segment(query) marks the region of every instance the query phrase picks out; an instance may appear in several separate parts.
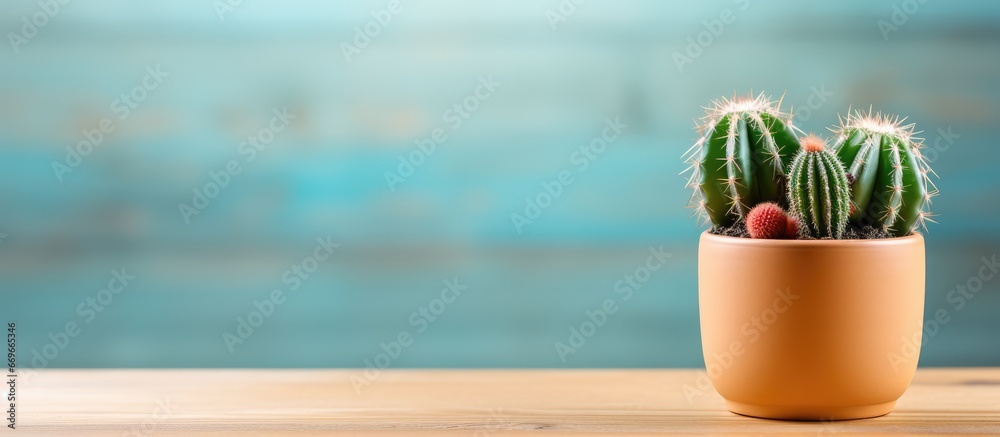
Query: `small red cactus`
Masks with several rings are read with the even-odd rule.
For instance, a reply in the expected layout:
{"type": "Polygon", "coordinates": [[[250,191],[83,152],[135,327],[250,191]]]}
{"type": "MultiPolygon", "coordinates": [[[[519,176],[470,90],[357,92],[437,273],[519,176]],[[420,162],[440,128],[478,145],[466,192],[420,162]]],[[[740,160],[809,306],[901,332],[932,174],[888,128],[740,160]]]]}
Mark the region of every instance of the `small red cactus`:
{"type": "Polygon", "coordinates": [[[798,239],[800,223],[798,218],[796,216],[789,214],[787,216],[786,227],[784,237],[788,239],[798,239]]]}
{"type": "Polygon", "coordinates": [[[747,216],[746,223],[748,232],[752,238],[759,239],[777,239],[785,237],[789,219],[785,212],[781,207],[774,203],[768,202],[764,202],[759,204],[752,209],[747,216]]]}

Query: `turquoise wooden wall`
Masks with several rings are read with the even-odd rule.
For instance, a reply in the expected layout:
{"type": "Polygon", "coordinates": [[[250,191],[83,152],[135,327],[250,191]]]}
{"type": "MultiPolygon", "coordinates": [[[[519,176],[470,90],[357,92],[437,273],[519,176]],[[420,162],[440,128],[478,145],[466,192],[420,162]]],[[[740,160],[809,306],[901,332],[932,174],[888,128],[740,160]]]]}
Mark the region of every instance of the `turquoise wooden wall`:
{"type": "Polygon", "coordinates": [[[713,97],[764,91],[796,108],[799,128],[823,134],[848,107],[878,109],[908,116],[938,152],[934,164],[942,194],[933,204],[940,217],[928,234],[927,312],[946,310],[951,318],[925,342],[921,365],[1000,365],[1000,279],[983,279],[982,291],[958,300],[956,287],[976,280],[981,265],[1000,251],[997,126],[1000,110],[1000,6],[979,1],[698,2],[632,1],[569,3],[552,0],[510,2],[404,1],[369,44],[347,59],[343,47],[390,4],[386,2],[247,1],[229,10],[212,1],[136,2],[105,0],[64,4],[24,45],[10,42],[43,7],[33,1],[7,2],[0,15],[6,46],[0,47],[0,318],[17,321],[22,357],[50,367],[363,367],[404,331],[413,336],[392,367],[690,367],[702,365],[698,333],[695,267],[698,228],[686,209],[680,157],[694,138],[693,121],[713,97]],[[611,297],[620,308],[574,353],[561,358],[555,348],[611,297]],[[225,339],[275,288],[286,292],[285,299],[250,336],[230,350],[225,339]],[[341,246],[293,291],[284,271],[313,253],[317,238],[328,237],[341,246]],[[241,169],[188,223],[179,209],[233,160],[241,169]],[[659,246],[672,255],[627,301],[615,288],[659,246]],[[446,138],[403,181],[390,186],[385,177],[439,128],[446,138]],[[53,170],[106,117],[115,128],[69,173],[53,170]],[[511,218],[565,173],[572,178],[530,224],[516,228],[511,218]],[[252,159],[241,142],[270,123],[275,109],[285,109],[295,116],[252,159]],[[122,267],[135,278],[98,312],[89,303],[122,267]],[[133,92],[157,65],[164,75],[126,115],[121,95],[133,92]],[[627,126],[601,153],[584,151],[611,118],[627,126]],[[455,112],[489,77],[500,85],[470,101],[477,108],[464,119],[455,112]],[[49,359],[44,352],[69,322],[81,330],[49,359]],[[445,280],[457,278],[466,289],[448,305],[438,303],[445,280]],[[442,309],[432,322],[419,310],[442,309]],[[678,66],[676,54],[693,62],[678,66]]]}

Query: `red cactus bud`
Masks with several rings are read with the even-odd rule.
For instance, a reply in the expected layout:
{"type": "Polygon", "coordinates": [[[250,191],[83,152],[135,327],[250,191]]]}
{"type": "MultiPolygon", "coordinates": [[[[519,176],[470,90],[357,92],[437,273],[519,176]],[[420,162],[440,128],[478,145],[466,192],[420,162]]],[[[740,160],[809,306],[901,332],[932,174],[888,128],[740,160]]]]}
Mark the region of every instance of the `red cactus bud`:
{"type": "Polygon", "coordinates": [[[799,228],[800,224],[799,220],[796,216],[792,215],[787,215],[786,227],[784,237],[788,239],[798,239],[799,228]]]}
{"type": "Polygon", "coordinates": [[[825,141],[814,135],[810,135],[799,140],[803,149],[808,152],[819,152],[825,148],[825,141]]]}
{"type": "Polygon", "coordinates": [[[759,239],[775,239],[785,237],[788,219],[783,209],[779,206],[770,202],[764,202],[754,207],[747,216],[746,223],[748,232],[752,238],[759,239]]]}

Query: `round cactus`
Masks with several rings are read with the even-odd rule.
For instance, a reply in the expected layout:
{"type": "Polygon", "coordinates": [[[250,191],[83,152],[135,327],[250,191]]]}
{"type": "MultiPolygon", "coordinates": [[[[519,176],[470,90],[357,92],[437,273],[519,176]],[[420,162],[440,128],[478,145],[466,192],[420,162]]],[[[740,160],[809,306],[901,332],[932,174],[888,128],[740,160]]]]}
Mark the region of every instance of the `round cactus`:
{"type": "Polygon", "coordinates": [[[832,153],[826,149],[823,141],[814,135],[802,139],[802,150],[795,158],[791,166],[789,185],[789,196],[793,213],[800,217],[814,237],[821,238],[827,237],[841,238],[846,227],[850,210],[851,200],[847,177],[842,165],[832,153]]]}
{"type": "Polygon", "coordinates": [[[782,238],[785,236],[788,219],[783,209],[775,203],[769,202],[765,202],[757,205],[751,209],[747,216],[746,221],[747,230],[751,237],[757,239],[773,239],[782,238]]]}
{"type": "Polygon", "coordinates": [[[846,170],[850,181],[854,208],[850,214],[851,221],[859,226],[875,226],[895,236],[906,236],[917,226],[926,227],[925,221],[930,221],[930,213],[926,209],[932,196],[936,194],[936,189],[928,176],[931,171],[920,152],[921,141],[913,136],[913,125],[902,125],[902,119],[877,114],[873,115],[870,110],[868,114],[857,112],[850,114],[846,120],[842,119],[834,152],[846,170]]]}
{"type": "Polygon", "coordinates": [[[784,238],[789,239],[797,239],[799,236],[800,222],[798,218],[790,214],[786,216],[786,224],[784,238]]]}
{"type": "Polygon", "coordinates": [[[785,192],[788,171],[792,158],[800,149],[795,129],[791,124],[790,117],[780,112],[780,102],[773,102],[762,94],[755,97],[750,96],[716,101],[699,126],[700,138],[685,155],[690,166],[688,186],[694,190],[690,203],[702,213],[716,226],[728,226],[746,217],[752,207],[762,202],[774,202],[780,205],[787,205],[785,192]]]}

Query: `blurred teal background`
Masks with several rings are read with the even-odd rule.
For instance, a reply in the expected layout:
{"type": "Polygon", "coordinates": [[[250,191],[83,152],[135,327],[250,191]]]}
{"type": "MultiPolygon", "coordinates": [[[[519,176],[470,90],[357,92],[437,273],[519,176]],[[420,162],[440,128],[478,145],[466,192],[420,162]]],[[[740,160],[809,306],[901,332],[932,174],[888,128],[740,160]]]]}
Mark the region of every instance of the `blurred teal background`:
{"type": "Polygon", "coordinates": [[[928,233],[927,314],[944,308],[951,320],[924,341],[921,366],[1000,366],[1000,279],[990,280],[960,308],[947,296],[976,276],[984,257],[996,256],[1000,242],[997,126],[1000,110],[1000,3],[976,1],[699,2],[403,1],[398,13],[381,13],[387,2],[247,1],[230,9],[221,1],[132,2],[105,0],[64,4],[16,53],[10,34],[24,35],[24,21],[45,10],[35,1],[6,2],[0,17],[7,44],[0,51],[0,319],[17,322],[21,365],[36,367],[364,367],[403,331],[413,339],[391,362],[394,367],[701,367],[696,281],[697,224],[689,215],[680,156],[694,140],[693,121],[713,98],[762,91],[795,108],[798,127],[822,134],[852,105],[906,115],[926,137],[941,193],[933,205],[939,221],[928,233]],[[611,297],[620,307],[576,352],[561,359],[555,348],[611,297]],[[242,170],[187,224],[179,209],[233,160],[242,170]],[[511,218],[565,171],[574,178],[538,217],[518,231],[511,218]],[[341,246],[294,290],[284,272],[314,252],[317,238],[329,237],[341,246]],[[650,246],[673,254],[626,302],[615,285],[645,263],[650,246]],[[54,168],[106,116],[115,127],[72,171],[59,176],[54,168]],[[270,124],[274,108],[295,116],[251,162],[239,143],[270,124]],[[225,341],[275,288],[287,297],[241,344],[225,341]],[[392,190],[386,179],[437,128],[448,137],[392,190]],[[583,169],[580,152],[616,117],[628,127],[583,169]],[[157,65],[166,74],[124,118],[119,96],[132,92],[157,65]],[[121,268],[135,277],[118,295],[100,291],[121,268]],[[347,60],[343,49],[367,26],[378,33],[347,60]],[[449,304],[439,302],[443,281],[455,279],[467,289],[449,304]],[[480,82],[491,77],[501,84],[486,98],[472,98],[480,82]],[[457,127],[454,104],[477,106],[457,127]],[[67,323],[77,323],[78,335],[62,337],[67,323]],[[98,313],[87,300],[109,298],[98,313]],[[431,322],[420,307],[442,310],[431,322]],[[680,69],[674,54],[692,57],[680,69]]]}

